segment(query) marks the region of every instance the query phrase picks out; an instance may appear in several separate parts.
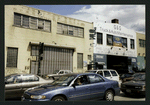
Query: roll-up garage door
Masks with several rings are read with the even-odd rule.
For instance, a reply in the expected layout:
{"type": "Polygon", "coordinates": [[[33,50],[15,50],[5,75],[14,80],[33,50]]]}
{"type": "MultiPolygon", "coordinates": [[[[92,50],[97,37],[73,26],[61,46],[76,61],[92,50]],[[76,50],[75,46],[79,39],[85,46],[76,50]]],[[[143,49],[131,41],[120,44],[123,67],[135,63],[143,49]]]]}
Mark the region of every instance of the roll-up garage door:
{"type": "MultiPolygon", "coordinates": [[[[43,55],[43,60],[41,60],[41,75],[50,74],[54,72],[54,70],[71,70],[72,72],[73,66],[73,49],[63,48],[49,47],[45,46],[44,48],[43,55]]],[[[37,61],[31,61],[31,73],[36,74],[37,74],[38,68],[38,58],[37,60],[37,61]]],[[[38,46],[33,46],[31,47],[32,49],[31,54],[32,56],[36,56],[38,57],[38,46]]]]}

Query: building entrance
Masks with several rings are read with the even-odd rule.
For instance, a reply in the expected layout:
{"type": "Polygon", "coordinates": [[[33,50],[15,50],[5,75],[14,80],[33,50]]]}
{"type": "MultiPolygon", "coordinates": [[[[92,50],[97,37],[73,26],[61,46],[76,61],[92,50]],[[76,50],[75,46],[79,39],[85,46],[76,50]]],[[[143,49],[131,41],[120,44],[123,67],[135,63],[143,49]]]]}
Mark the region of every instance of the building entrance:
{"type": "Polygon", "coordinates": [[[113,69],[118,70],[116,71],[120,74],[126,71],[128,71],[128,57],[118,56],[107,55],[107,68],[109,69],[113,69]]]}

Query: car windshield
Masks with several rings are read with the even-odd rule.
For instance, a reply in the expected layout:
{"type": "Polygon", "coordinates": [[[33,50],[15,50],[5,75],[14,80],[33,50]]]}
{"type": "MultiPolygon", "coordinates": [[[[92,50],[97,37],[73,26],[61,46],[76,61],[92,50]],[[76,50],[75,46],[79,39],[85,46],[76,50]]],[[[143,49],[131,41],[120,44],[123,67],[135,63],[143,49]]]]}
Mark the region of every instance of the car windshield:
{"type": "Polygon", "coordinates": [[[136,75],[133,80],[136,81],[145,81],[145,74],[138,74],[140,75],[136,75]]]}
{"type": "Polygon", "coordinates": [[[56,74],[60,71],[58,70],[56,70],[55,69],[54,74],[56,74]]]}
{"type": "Polygon", "coordinates": [[[50,85],[57,86],[69,86],[69,85],[76,76],[77,75],[65,75],[63,76],[62,76],[50,84],[50,85]]]}
{"type": "Polygon", "coordinates": [[[96,73],[96,71],[87,71],[85,72],[92,73],[96,73]]]}

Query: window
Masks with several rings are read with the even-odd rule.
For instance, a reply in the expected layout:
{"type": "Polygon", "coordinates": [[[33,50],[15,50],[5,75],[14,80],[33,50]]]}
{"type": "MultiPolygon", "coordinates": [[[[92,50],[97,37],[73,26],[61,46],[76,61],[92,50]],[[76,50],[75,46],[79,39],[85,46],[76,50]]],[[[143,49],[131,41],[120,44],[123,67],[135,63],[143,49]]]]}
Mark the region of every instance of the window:
{"type": "Polygon", "coordinates": [[[107,45],[113,45],[113,36],[111,35],[107,35],[107,45]]]}
{"type": "Polygon", "coordinates": [[[9,84],[20,83],[22,82],[22,79],[20,75],[16,75],[14,76],[6,76],[5,79],[5,84],[9,84]]]}
{"type": "Polygon", "coordinates": [[[82,69],[83,67],[83,54],[82,53],[78,53],[77,56],[77,68],[78,68],[82,69]]]}
{"type": "Polygon", "coordinates": [[[102,33],[97,33],[97,44],[103,44],[103,40],[102,33]]]}
{"type": "Polygon", "coordinates": [[[110,77],[111,76],[109,71],[104,71],[105,78],[106,77],[110,77]]]}
{"type": "Polygon", "coordinates": [[[114,76],[118,76],[116,72],[114,71],[110,71],[113,77],[114,76]]]}
{"type": "Polygon", "coordinates": [[[101,74],[99,75],[103,76],[103,72],[102,71],[98,71],[97,74],[101,74]]]}
{"type": "Polygon", "coordinates": [[[47,20],[36,18],[29,16],[16,13],[14,13],[14,25],[25,27],[31,28],[32,29],[36,29],[48,31],[50,32],[51,30],[50,31],[51,26],[51,22],[47,20]]]}
{"type": "Polygon", "coordinates": [[[139,39],[139,46],[141,47],[145,47],[145,40],[139,39]]]}
{"type": "Polygon", "coordinates": [[[17,63],[18,53],[18,48],[11,48],[9,47],[7,51],[7,62],[6,66],[9,67],[17,67],[17,63]]]}
{"type": "Polygon", "coordinates": [[[74,36],[79,37],[84,37],[84,29],[79,27],[72,26],[59,23],[57,23],[57,34],[61,34],[74,36]]]}
{"type": "Polygon", "coordinates": [[[29,27],[29,16],[23,16],[22,25],[22,26],[29,27]]]}
{"type": "Polygon", "coordinates": [[[22,78],[22,82],[28,82],[39,81],[39,78],[34,75],[23,75],[22,78]]]}
{"type": "Polygon", "coordinates": [[[134,49],[135,45],[134,47],[134,39],[130,39],[130,45],[131,49],[134,49]]]}
{"type": "Polygon", "coordinates": [[[126,47],[127,49],[127,38],[122,38],[122,45],[126,47]]]}
{"type": "Polygon", "coordinates": [[[94,83],[103,82],[103,80],[100,76],[96,75],[89,75],[88,78],[89,76],[90,83],[94,83]]]}
{"type": "Polygon", "coordinates": [[[83,76],[79,76],[75,81],[75,85],[84,85],[89,83],[87,79],[87,76],[85,75],[81,75],[83,76]]]}
{"type": "Polygon", "coordinates": [[[14,17],[14,25],[21,25],[21,14],[16,14],[15,12],[14,17]]]}
{"type": "Polygon", "coordinates": [[[38,19],[38,29],[44,29],[44,20],[38,19]]]}

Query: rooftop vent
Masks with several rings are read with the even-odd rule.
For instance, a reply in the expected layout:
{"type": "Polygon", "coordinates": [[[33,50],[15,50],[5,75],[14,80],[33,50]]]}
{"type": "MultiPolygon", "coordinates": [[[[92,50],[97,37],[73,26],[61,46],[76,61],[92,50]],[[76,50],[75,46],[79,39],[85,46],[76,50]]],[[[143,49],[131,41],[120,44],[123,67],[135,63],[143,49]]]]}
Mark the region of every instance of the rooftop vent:
{"type": "Polygon", "coordinates": [[[117,19],[112,19],[111,21],[112,23],[116,23],[119,24],[119,20],[117,19]]]}

